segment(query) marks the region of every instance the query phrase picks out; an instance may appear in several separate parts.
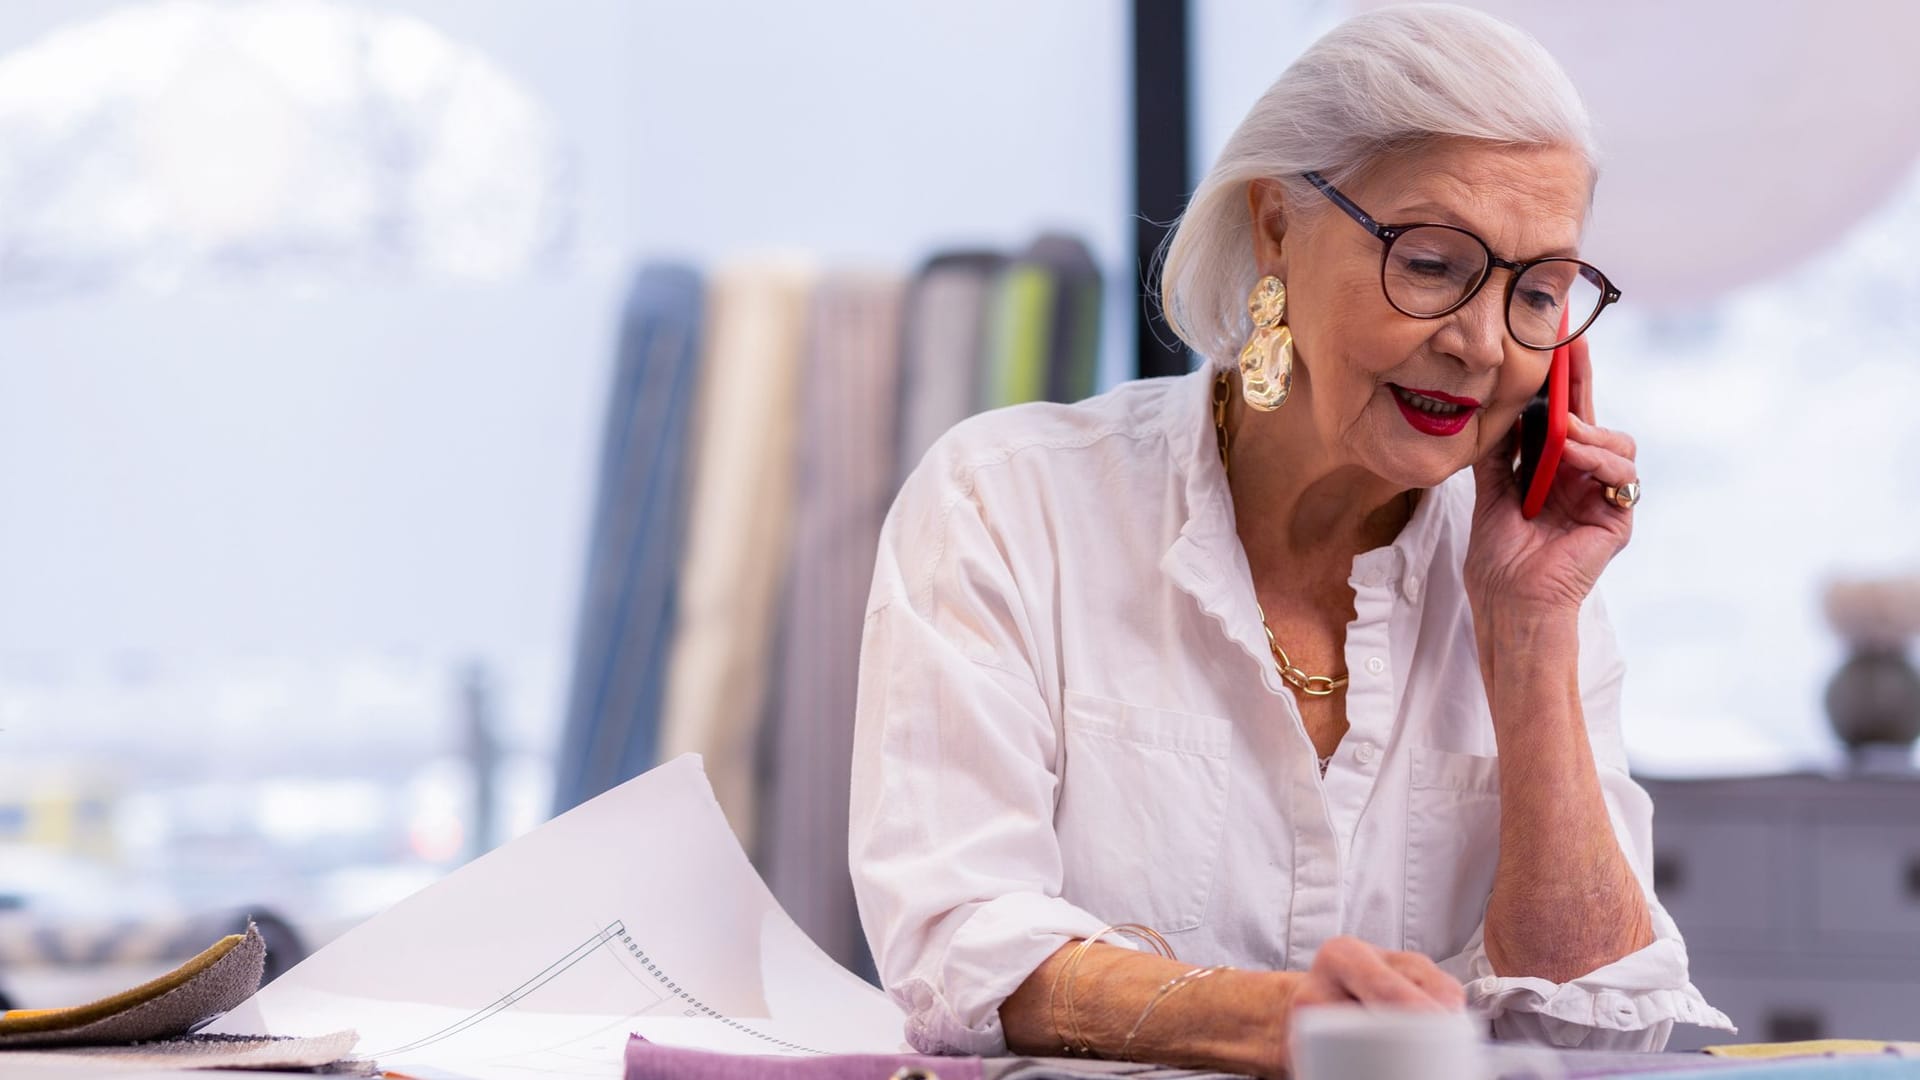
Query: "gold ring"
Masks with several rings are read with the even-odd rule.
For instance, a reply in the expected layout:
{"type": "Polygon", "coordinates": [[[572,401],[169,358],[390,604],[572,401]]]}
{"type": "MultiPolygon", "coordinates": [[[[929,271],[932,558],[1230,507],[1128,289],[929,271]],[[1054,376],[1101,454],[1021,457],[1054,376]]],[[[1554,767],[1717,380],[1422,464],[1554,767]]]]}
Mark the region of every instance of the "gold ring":
{"type": "Polygon", "coordinates": [[[1603,486],[1604,497],[1619,509],[1626,510],[1632,509],[1642,496],[1639,480],[1633,480],[1621,487],[1603,486]]]}

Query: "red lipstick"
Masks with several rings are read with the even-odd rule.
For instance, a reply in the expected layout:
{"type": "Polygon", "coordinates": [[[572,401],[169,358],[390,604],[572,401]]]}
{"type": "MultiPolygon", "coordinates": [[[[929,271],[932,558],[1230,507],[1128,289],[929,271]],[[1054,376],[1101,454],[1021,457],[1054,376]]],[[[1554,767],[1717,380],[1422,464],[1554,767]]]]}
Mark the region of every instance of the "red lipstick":
{"type": "Polygon", "coordinates": [[[1425,434],[1441,437],[1454,435],[1463,430],[1474,415],[1480,404],[1476,399],[1460,397],[1433,390],[1408,390],[1393,384],[1388,384],[1395,403],[1411,427],[1425,434]],[[1409,391],[1459,408],[1457,412],[1447,413],[1429,412],[1409,402],[1409,391]]]}
{"type": "Polygon", "coordinates": [[[1446,403],[1465,407],[1471,409],[1480,407],[1481,402],[1476,399],[1452,395],[1442,391],[1417,388],[1399,387],[1413,393],[1433,398],[1446,403]]]}

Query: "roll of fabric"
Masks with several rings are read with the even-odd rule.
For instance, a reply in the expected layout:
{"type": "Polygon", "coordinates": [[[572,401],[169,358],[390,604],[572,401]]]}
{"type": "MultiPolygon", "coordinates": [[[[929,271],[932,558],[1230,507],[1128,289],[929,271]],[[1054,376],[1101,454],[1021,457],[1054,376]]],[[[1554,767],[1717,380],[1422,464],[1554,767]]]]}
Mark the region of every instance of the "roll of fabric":
{"type": "Polygon", "coordinates": [[[1052,317],[1057,285],[1048,267],[1024,259],[1011,264],[998,279],[988,301],[986,339],[982,369],[982,379],[975,403],[981,411],[1042,399],[1046,394],[1052,317]]]}
{"type": "Polygon", "coordinates": [[[569,702],[556,775],[555,812],[562,812],[649,769],[656,763],[667,663],[677,608],[677,581],[686,526],[689,440],[702,336],[703,288],[698,272],[684,265],[657,263],[638,270],[624,303],[603,435],[569,702]]]}
{"type": "Polygon", "coordinates": [[[870,969],[848,870],[848,818],[854,713],[860,644],[880,529],[895,489],[902,309],[906,284],[898,276],[842,274],[823,279],[813,299],[799,396],[801,412],[792,553],[784,591],[775,687],[762,737],[762,773],[758,861],[774,896],[807,934],[840,964],[856,970],[870,969]]]}
{"type": "Polygon", "coordinates": [[[1065,234],[1045,234],[1034,240],[1021,259],[1045,267],[1054,283],[1052,308],[1049,315],[1045,397],[1054,402],[1071,403],[1092,395],[1096,390],[1101,319],[1102,279],[1091,251],[1080,238],[1065,234]]]}
{"type": "Polygon", "coordinates": [[[1092,394],[1097,376],[1101,276],[1086,244],[1070,234],[1048,233],[1038,237],[1000,275],[989,303],[987,347],[977,405],[984,409],[1037,400],[1075,401],[1092,394]]]}
{"type": "Polygon", "coordinates": [[[795,472],[792,466],[801,362],[812,272],[794,261],[734,266],[712,277],[693,438],[694,460],[684,556],[680,565],[678,618],[668,665],[659,759],[700,752],[720,804],[744,846],[753,850],[756,742],[767,691],[774,625],[787,557],[795,472]]]}
{"type": "Polygon", "coordinates": [[[988,300],[1008,261],[1004,255],[987,251],[950,251],[935,255],[919,269],[908,289],[900,383],[900,416],[897,461],[901,478],[916,465],[939,435],[974,411],[984,377],[982,372],[988,300]]]}

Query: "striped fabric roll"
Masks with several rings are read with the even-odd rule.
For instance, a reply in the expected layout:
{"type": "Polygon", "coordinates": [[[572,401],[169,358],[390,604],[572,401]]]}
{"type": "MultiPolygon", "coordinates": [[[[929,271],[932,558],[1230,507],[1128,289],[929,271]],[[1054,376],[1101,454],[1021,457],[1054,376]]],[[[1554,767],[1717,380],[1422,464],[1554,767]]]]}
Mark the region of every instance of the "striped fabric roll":
{"type": "Polygon", "coordinates": [[[899,442],[897,457],[899,478],[903,479],[941,434],[975,410],[985,349],[986,307],[994,285],[1009,261],[1001,254],[982,251],[951,251],[934,256],[919,270],[910,286],[906,307],[903,353],[901,357],[899,442]]]}
{"type": "Polygon", "coordinates": [[[979,411],[1043,399],[1046,393],[1051,321],[1057,286],[1049,269],[1036,263],[1023,261],[1011,265],[999,278],[988,303],[986,348],[981,366],[981,382],[975,405],[979,411]]]}
{"type": "Polygon", "coordinates": [[[768,687],[774,623],[787,560],[794,479],[792,460],[798,416],[797,399],[811,272],[794,263],[767,263],[726,269],[712,278],[693,441],[695,452],[686,540],[680,570],[679,615],[669,661],[661,733],[661,760],[691,751],[702,754],[718,800],[745,847],[753,849],[756,744],[768,687]]]}
{"type": "Polygon", "coordinates": [[[702,332],[703,287],[696,271],[680,265],[652,264],[639,270],[625,300],[604,429],[569,704],[558,762],[554,812],[564,811],[652,767],[656,762],[668,653],[675,623],[678,572],[686,523],[689,437],[702,332]]]}
{"type": "Polygon", "coordinates": [[[843,274],[824,279],[814,299],[800,391],[801,415],[792,555],[786,583],[773,699],[762,741],[763,801],[760,808],[759,863],[775,896],[813,940],[842,965],[857,970],[869,967],[846,861],[853,724],[863,617],[880,529],[894,491],[904,281],[893,276],[843,274]]]}
{"type": "Polygon", "coordinates": [[[1049,313],[1046,399],[1070,404],[1092,395],[1096,390],[1101,319],[1102,279],[1088,246],[1077,237],[1063,234],[1046,234],[1036,239],[1022,258],[1046,267],[1054,283],[1053,306],[1049,313]]]}
{"type": "Polygon", "coordinates": [[[977,403],[982,410],[1036,400],[1077,401],[1093,393],[1097,376],[1100,315],[1101,279],[1091,253],[1081,240],[1065,234],[1042,234],[1000,276],[989,303],[987,342],[977,403]]]}

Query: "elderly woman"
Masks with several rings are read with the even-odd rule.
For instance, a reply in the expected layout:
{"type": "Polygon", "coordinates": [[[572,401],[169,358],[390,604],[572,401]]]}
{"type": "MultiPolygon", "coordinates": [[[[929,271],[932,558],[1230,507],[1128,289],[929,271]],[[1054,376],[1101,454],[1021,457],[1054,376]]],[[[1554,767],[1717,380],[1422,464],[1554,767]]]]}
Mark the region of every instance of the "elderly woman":
{"type": "Polygon", "coordinates": [[[899,496],[885,528],[864,633],[850,852],[862,917],[886,988],[907,1012],[909,1040],[929,1052],[1091,1053],[1272,1075],[1285,1070],[1291,1010],[1332,1001],[1474,1011],[1501,1037],[1610,1049],[1659,1049],[1676,1021],[1728,1027],[1690,984],[1683,941],[1650,890],[1650,800],[1628,776],[1618,724],[1623,664],[1593,586],[1629,538],[1638,483],[1631,437],[1597,425],[1583,332],[1618,291],[1577,255],[1597,173],[1588,121],[1574,88],[1539,43],[1490,16],[1425,5],[1358,16],[1321,39],[1256,102],[1189,205],[1166,254],[1161,294],[1170,325],[1206,362],[1191,376],[1135,382],[1081,404],[1019,406],[966,421],[931,450],[899,496]],[[1545,509],[1528,519],[1512,472],[1515,422],[1570,339],[1574,418],[1545,509]]]}

